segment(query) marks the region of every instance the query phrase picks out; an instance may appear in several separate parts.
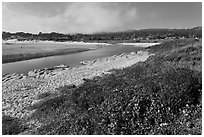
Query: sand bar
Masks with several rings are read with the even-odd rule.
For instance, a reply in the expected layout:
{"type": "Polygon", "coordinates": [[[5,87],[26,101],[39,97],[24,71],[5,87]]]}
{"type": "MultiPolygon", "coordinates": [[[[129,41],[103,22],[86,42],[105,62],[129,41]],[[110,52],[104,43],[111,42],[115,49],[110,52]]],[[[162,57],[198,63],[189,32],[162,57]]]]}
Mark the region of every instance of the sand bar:
{"type": "Polygon", "coordinates": [[[125,45],[135,46],[142,47],[147,47],[157,45],[161,43],[120,43],[118,44],[125,45]]]}

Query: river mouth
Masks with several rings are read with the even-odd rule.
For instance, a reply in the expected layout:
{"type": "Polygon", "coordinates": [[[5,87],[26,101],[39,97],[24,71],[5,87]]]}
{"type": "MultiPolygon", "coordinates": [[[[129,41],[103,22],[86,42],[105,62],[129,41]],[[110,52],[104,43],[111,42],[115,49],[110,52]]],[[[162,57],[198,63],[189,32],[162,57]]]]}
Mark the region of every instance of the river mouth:
{"type": "Polygon", "coordinates": [[[49,68],[54,66],[58,66],[63,64],[68,66],[71,67],[77,67],[82,65],[81,62],[86,61],[94,60],[100,58],[108,57],[109,56],[118,55],[124,53],[136,52],[140,50],[144,50],[146,48],[142,47],[131,46],[117,45],[111,45],[113,46],[109,46],[98,49],[86,51],[85,52],[73,53],[75,54],[62,55],[47,57],[34,59],[23,61],[16,62],[10,63],[2,64],[2,74],[11,73],[21,73],[26,74],[31,70],[45,68],[49,68]]]}

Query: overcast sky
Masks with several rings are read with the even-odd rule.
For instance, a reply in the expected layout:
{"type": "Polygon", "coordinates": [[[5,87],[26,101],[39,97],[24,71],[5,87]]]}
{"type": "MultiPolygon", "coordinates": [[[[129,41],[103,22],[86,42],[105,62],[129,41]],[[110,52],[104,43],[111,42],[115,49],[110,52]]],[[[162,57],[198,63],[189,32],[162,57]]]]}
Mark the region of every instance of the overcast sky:
{"type": "Polygon", "coordinates": [[[190,28],[202,25],[202,3],[149,3],[151,2],[145,3],[81,3],[80,2],[76,3],[47,3],[49,2],[43,3],[39,2],[35,3],[19,3],[10,3],[4,2],[2,6],[2,30],[5,31],[15,32],[19,31],[35,33],[44,32],[49,32],[76,33],[93,33],[97,32],[118,31],[129,30],[133,29],[154,28],[190,28]]]}

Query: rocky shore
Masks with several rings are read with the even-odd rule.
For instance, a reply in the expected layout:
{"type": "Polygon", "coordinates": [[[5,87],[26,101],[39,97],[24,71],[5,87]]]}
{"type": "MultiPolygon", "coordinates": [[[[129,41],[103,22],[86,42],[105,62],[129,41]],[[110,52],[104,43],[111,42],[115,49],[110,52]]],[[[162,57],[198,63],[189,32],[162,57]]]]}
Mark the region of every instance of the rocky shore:
{"type": "Polygon", "coordinates": [[[138,51],[137,53],[131,52],[133,53],[127,54],[116,55],[109,57],[103,58],[85,62],[85,65],[75,68],[70,68],[65,65],[58,66],[51,68],[47,68],[36,70],[31,70],[27,75],[19,74],[4,74],[2,80],[2,113],[9,116],[24,119],[28,118],[31,113],[36,110],[31,111],[27,108],[32,104],[34,104],[40,100],[35,99],[38,95],[46,92],[55,93],[56,91],[55,89],[65,85],[75,84],[76,86],[83,83],[85,79],[90,79],[96,76],[100,76],[111,73],[109,70],[114,69],[120,69],[128,67],[140,61],[144,61],[150,56],[154,54],[148,54],[148,52],[138,51]]]}

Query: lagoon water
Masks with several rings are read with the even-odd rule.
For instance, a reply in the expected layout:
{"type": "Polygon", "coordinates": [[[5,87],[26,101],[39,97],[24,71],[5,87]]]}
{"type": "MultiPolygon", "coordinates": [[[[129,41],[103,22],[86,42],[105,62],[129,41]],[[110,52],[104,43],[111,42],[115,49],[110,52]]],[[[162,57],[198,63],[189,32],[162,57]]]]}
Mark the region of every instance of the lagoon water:
{"type": "Polygon", "coordinates": [[[63,64],[67,65],[71,67],[75,67],[80,66],[80,62],[85,61],[92,60],[96,59],[110,56],[114,55],[118,55],[124,53],[136,52],[139,50],[145,49],[141,47],[130,46],[118,45],[113,45],[115,46],[110,46],[104,47],[100,49],[77,53],[73,54],[56,56],[47,57],[22,61],[10,63],[2,64],[2,72],[3,74],[8,73],[22,73],[26,74],[31,70],[45,68],[47,68],[60,65],[63,64]]]}

